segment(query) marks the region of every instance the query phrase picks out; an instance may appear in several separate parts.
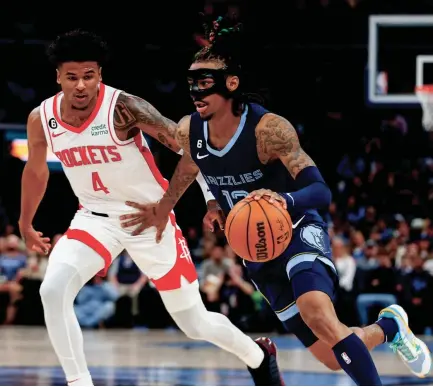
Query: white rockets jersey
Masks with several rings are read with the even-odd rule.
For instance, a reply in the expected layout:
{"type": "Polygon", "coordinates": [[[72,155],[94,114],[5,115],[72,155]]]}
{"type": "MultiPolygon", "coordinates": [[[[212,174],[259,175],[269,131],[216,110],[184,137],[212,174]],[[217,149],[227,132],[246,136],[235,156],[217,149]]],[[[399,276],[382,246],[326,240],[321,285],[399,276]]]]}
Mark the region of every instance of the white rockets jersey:
{"type": "Polygon", "coordinates": [[[159,201],[163,195],[168,183],[161,175],[155,163],[147,143],[141,131],[132,139],[125,141],[121,141],[117,138],[114,128],[114,110],[118,96],[122,91],[108,86],[101,83],[95,109],[85,123],[79,128],[69,125],[61,120],[60,113],[60,103],[64,93],[58,94],[44,101],[40,107],[41,118],[47,141],[49,147],[62,163],[63,169],[75,194],[79,200],[81,206],[88,210],[111,215],[116,215],[131,212],[132,208],[125,205],[125,201],[134,201],[145,204],[159,201]]]}

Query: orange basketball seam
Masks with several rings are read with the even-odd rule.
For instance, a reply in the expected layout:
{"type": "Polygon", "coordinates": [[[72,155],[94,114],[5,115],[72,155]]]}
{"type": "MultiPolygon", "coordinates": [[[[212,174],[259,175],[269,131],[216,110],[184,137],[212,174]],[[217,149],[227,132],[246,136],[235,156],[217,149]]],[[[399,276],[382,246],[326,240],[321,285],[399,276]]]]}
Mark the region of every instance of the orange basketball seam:
{"type": "MultiPolygon", "coordinates": [[[[230,233],[230,229],[234,219],[238,212],[250,202],[246,202],[246,203],[238,208],[235,213],[232,213],[233,208],[229,213],[228,218],[230,218],[231,217],[229,225],[226,228],[226,236],[228,240],[229,244],[230,243],[230,239],[229,237],[230,233]]],[[[243,201],[239,202],[240,203],[243,201]]]]}
{"type": "Polygon", "coordinates": [[[251,260],[252,258],[252,256],[250,251],[249,240],[249,226],[252,209],[250,202],[247,202],[250,211],[249,212],[247,220],[246,235],[246,245],[248,250],[248,254],[251,260]]]}
{"type": "MultiPolygon", "coordinates": [[[[263,213],[265,216],[268,223],[271,235],[272,244],[273,248],[272,256],[276,255],[275,254],[275,242],[273,234],[272,226],[270,221],[268,217],[266,212],[263,207],[260,203],[260,201],[257,201],[257,203],[260,207],[261,208],[263,213]]],[[[268,204],[274,207],[273,205],[267,202],[267,204],[268,204]]],[[[263,200],[265,200],[264,198],[263,200]]]]}

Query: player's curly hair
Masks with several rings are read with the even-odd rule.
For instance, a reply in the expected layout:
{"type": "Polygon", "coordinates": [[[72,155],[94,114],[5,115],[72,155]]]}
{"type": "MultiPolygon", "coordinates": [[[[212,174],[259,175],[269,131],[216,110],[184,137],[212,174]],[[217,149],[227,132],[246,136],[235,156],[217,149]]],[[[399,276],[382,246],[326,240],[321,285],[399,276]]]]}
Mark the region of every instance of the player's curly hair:
{"type": "Polygon", "coordinates": [[[101,67],[108,59],[108,47],[106,42],[99,36],[91,32],[79,29],[74,30],[58,36],[47,48],[47,54],[51,63],[57,67],[63,63],[68,62],[75,62],[96,61],[101,67]]]}
{"type": "Polygon", "coordinates": [[[235,22],[231,18],[219,16],[215,21],[208,17],[202,15],[204,21],[203,25],[204,31],[204,39],[202,42],[203,47],[194,56],[194,62],[202,62],[212,60],[217,60],[221,61],[231,70],[240,70],[241,62],[242,31],[243,27],[241,23],[235,22]]]}

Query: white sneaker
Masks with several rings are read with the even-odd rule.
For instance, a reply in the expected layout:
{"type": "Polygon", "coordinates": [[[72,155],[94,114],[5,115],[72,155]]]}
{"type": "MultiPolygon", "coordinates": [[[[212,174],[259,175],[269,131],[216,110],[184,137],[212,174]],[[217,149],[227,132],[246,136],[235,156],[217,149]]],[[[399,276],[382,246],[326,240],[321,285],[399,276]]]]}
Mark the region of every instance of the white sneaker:
{"type": "Polygon", "coordinates": [[[395,354],[396,352],[402,360],[411,371],[412,373],[421,378],[426,377],[429,373],[431,368],[432,362],[430,351],[424,342],[416,337],[410,329],[408,325],[408,318],[407,314],[401,306],[397,305],[391,305],[379,312],[379,319],[384,318],[393,318],[398,325],[399,331],[389,345],[395,354]]]}

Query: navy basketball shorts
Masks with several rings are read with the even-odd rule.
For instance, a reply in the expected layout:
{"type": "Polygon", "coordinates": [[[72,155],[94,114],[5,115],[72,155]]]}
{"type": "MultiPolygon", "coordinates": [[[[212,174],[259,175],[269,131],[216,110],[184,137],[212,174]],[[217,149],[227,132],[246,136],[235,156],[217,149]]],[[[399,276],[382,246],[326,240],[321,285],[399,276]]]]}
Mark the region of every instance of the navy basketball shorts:
{"type": "Polygon", "coordinates": [[[338,275],[331,258],[331,249],[329,236],[323,225],[310,223],[293,230],[292,239],[287,249],[280,257],[265,263],[259,263],[245,262],[249,275],[256,287],[260,291],[289,333],[294,333],[307,349],[318,340],[318,339],[302,319],[295,301],[302,295],[311,291],[320,291],[328,295],[334,303],[338,286],[338,275]]]}

